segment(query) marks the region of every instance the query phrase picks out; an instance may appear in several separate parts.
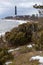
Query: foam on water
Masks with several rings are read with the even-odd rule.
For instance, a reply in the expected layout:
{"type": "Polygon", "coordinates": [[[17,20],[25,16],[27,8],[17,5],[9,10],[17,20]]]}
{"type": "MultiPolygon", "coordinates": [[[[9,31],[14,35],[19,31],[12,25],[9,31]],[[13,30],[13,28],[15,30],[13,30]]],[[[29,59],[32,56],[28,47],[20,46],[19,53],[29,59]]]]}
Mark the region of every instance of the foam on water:
{"type": "Polygon", "coordinates": [[[20,20],[19,21],[20,24],[25,23],[26,23],[26,21],[20,20]]]}

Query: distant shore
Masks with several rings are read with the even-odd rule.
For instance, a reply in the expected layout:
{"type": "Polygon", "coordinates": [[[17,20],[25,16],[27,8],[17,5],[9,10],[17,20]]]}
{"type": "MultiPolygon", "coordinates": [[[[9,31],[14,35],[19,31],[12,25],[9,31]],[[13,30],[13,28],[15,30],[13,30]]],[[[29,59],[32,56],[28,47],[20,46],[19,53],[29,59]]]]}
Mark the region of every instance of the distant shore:
{"type": "Polygon", "coordinates": [[[33,14],[32,16],[28,15],[24,15],[18,16],[20,15],[16,16],[12,17],[14,16],[8,16],[3,19],[7,19],[18,20],[38,20],[38,16],[36,16],[33,14]]]}

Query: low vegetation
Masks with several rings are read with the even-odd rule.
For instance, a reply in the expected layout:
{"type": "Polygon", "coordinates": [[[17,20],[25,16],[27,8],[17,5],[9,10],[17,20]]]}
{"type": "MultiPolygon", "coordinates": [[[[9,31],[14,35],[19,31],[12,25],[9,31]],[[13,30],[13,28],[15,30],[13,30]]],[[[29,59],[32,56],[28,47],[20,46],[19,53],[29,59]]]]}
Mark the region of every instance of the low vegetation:
{"type": "Polygon", "coordinates": [[[9,65],[39,65],[39,63],[40,65],[39,60],[35,60],[29,61],[32,56],[39,55],[43,56],[43,18],[41,19],[39,19],[39,21],[30,22],[24,23],[15,28],[13,28],[10,32],[6,32],[4,37],[1,36],[0,41],[0,65],[4,65],[7,60],[9,61],[9,60],[13,59],[11,64],[9,65]],[[8,53],[8,49],[12,49],[10,48],[15,49],[16,47],[20,47],[20,49],[18,50],[16,50],[10,53],[8,53]],[[30,48],[27,47],[27,45],[32,45],[32,47],[30,48]],[[13,58],[14,56],[14,60],[13,58]],[[3,47],[3,48],[2,49],[2,47],[3,47]],[[6,48],[7,48],[7,49],[6,50],[6,48]],[[41,51],[41,52],[40,53],[40,51],[41,51]],[[13,55],[13,56],[12,57],[12,55],[13,55]]]}
{"type": "Polygon", "coordinates": [[[37,50],[43,50],[43,23],[42,25],[43,22],[41,21],[42,22],[38,21],[40,22],[35,21],[37,22],[29,22],[31,23],[28,22],[20,25],[16,28],[13,28],[10,32],[6,32],[5,34],[5,38],[8,44],[8,45],[16,47],[26,45],[32,43],[30,44],[35,44],[36,51],[37,50]],[[36,40],[37,40],[37,41],[36,42],[36,40]]]}
{"type": "Polygon", "coordinates": [[[10,53],[8,53],[8,49],[6,48],[0,48],[0,65],[4,65],[6,61],[7,63],[8,60],[12,60],[13,58],[12,54],[10,53]]]}

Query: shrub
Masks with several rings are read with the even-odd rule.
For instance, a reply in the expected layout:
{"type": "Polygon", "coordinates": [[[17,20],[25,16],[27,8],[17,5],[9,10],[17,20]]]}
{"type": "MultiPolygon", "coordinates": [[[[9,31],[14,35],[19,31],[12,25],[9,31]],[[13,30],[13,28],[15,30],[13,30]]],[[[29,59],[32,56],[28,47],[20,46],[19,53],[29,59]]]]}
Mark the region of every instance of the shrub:
{"type": "Polygon", "coordinates": [[[8,49],[2,48],[0,48],[0,65],[2,65],[7,61],[13,59],[13,57],[11,53],[8,53],[8,49]]]}
{"type": "Polygon", "coordinates": [[[22,24],[18,26],[19,27],[10,31],[12,32],[7,32],[6,31],[5,38],[7,41],[9,45],[14,46],[18,46],[28,44],[26,43],[31,42],[32,38],[32,24],[26,23],[24,24],[22,24]],[[17,29],[18,29],[18,30],[17,31],[17,29]]]}

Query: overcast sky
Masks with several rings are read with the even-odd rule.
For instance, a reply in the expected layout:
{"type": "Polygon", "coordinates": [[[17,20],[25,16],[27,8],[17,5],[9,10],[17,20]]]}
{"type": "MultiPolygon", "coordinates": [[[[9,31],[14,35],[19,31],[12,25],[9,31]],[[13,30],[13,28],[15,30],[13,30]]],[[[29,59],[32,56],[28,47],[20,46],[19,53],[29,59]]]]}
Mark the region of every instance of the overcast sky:
{"type": "MultiPolygon", "coordinates": [[[[18,10],[22,10],[25,9],[23,10],[28,9],[30,8],[30,10],[35,3],[40,4],[41,4],[43,0],[0,0],[0,17],[8,16],[9,15],[13,15],[14,14],[14,10],[15,4],[18,8],[18,10]]],[[[26,11],[25,13],[27,13],[26,11]]],[[[28,12],[29,12],[29,11],[28,10],[28,12]]],[[[21,14],[22,14],[22,13],[21,12],[21,14]]]]}

